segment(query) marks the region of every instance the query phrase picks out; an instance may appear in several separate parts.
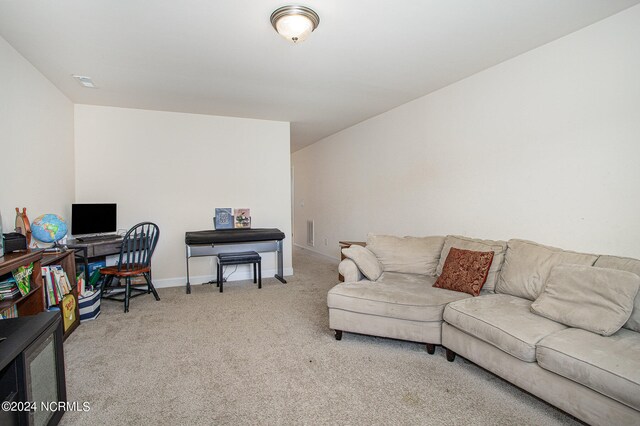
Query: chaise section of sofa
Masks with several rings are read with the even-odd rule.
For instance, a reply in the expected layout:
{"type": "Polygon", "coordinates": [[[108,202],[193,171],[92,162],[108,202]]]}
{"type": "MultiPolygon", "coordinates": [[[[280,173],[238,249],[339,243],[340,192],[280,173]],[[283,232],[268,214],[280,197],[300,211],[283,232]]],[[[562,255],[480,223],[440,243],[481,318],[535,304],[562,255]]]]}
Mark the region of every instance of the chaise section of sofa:
{"type": "Polygon", "coordinates": [[[441,342],[441,328],[443,311],[448,303],[472,296],[468,294],[435,288],[432,286],[436,278],[417,274],[406,274],[395,272],[384,272],[376,282],[364,280],[339,284],[329,291],[327,299],[330,315],[330,327],[337,332],[336,336],[340,338],[343,331],[426,343],[431,354],[441,342]]]}

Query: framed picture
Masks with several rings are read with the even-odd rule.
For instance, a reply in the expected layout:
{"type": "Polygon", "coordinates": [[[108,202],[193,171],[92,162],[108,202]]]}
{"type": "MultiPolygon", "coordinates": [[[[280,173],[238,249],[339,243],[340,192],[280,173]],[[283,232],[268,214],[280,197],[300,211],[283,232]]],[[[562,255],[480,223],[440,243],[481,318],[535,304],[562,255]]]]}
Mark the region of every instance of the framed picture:
{"type": "Polygon", "coordinates": [[[216,230],[223,229],[234,229],[234,222],[231,208],[215,208],[214,226],[216,230]]]}
{"type": "Polygon", "coordinates": [[[234,209],[234,218],[235,228],[247,229],[251,227],[251,222],[250,209],[234,209]]]}

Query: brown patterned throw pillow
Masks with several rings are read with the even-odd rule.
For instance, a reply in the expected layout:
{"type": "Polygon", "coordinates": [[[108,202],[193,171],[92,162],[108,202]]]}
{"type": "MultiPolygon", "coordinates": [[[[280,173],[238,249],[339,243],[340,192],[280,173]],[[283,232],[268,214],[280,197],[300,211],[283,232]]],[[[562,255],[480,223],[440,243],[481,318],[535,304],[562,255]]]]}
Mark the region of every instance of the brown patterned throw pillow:
{"type": "Polygon", "coordinates": [[[442,288],[467,293],[474,296],[478,296],[487,279],[488,274],[494,255],[494,251],[483,252],[459,249],[452,247],[444,263],[442,273],[437,279],[432,287],[442,288]]]}

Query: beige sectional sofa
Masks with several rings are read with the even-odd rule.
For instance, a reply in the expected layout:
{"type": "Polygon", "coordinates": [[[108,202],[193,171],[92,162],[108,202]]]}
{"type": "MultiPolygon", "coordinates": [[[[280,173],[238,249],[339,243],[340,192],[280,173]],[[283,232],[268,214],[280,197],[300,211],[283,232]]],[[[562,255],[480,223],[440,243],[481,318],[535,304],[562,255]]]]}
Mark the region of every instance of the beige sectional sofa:
{"type": "Polygon", "coordinates": [[[426,343],[428,353],[433,353],[436,345],[443,345],[450,362],[458,354],[591,425],[640,425],[640,260],[573,252],[522,240],[499,241],[481,240],[457,236],[417,238],[369,235],[366,248],[346,249],[342,252],[348,257],[340,263],[339,270],[346,280],[330,290],[327,299],[331,327],[340,341],[343,331],[426,343]],[[485,284],[479,296],[433,287],[434,282],[441,273],[451,247],[475,251],[493,251],[494,255],[485,284]]]}

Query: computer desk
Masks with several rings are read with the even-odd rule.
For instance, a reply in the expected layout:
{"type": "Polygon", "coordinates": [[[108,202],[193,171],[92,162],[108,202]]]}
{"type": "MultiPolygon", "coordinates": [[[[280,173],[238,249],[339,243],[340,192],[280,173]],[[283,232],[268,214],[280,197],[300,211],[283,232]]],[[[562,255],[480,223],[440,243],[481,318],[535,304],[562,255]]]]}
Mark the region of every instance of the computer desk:
{"type": "MultiPolygon", "coordinates": [[[[88,264],[90,260],[98,258],[103,258],[110,255],[115,255],[120,253],[123,236],[117,236],[116,238],[99,241],[91,241],[87,242],[74,239],[69,240],[67,243],[68,248],[75,251],[75,256],[83,261],[85,271],[88,271],[88,264]]],[[[85,276],[85,280],[89,280],[89,276],[85,276]]]]}

